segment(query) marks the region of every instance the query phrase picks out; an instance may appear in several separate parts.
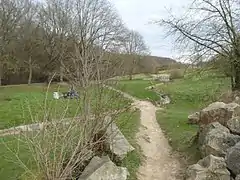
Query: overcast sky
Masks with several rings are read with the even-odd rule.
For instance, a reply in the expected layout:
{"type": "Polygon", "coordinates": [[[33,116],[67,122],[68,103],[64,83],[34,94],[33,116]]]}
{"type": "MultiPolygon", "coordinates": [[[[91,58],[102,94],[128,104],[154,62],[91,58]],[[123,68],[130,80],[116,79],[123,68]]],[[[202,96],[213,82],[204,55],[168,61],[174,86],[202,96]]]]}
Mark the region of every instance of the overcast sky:
{"type": "Polygon", "coordinates": [[[128,28],[136,30],[143,35],[145,40],[147,44],[150,48],[152,55],[169,57],[174,58],[179,54],[174,49],[172,43],[170,39],[164,39],[164,33],[162,29],[156,25],[150,24],[149,21],[163,18],[167,16],[166,10],[171,8],[173,12],[177,14],[181,12],[184,7],[188,5],[191,0],[109,0],[114,4],[122,18],[128,28]]]}

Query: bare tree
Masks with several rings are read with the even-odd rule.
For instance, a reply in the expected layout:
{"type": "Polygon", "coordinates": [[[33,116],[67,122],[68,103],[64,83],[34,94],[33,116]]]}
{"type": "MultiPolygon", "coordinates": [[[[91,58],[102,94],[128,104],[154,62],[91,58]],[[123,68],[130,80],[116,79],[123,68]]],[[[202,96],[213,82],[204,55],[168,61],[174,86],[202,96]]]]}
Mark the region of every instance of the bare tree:
{"type": "Polygon", "coordinates": [[[73,1],[69,0],[46,0],[46,5],[43,9],[42,12],[42,20],[44,21],[44,25],[47,31],[47,35],[49,39],[52,39],[45,45],[48,46],[50,42],[53,51],[47,51],[50,53],[54,51],[57,59],[53,59],[51,60],[55,60],[61,65],[59,66],[58,66],[60,74],[60,80],[62,83],[63,79],[63,61],[66,55],[67,45],[66,41],[70,31],[72,20],[71,18],[73,18],[71,12],[73,7],[73,1]],[[52,45],[51,42],[55,42],[56,43],[52,43],[52,45]]]}
{"type": "Polygon", "coordinates": [[[132,30],[131,31],[127,30],[126,31],[126,36],[123,40],[123,50],[126,54],[130,55],[132,60],[130,65],[129,74],[129,79],[132,80],[132,76],[134,72],[136,67],[140,60],[142,56],[146,55],[150,52],[149,51],[148,47],[147,47],[143,37],[139,32],[132,30]]]}
{"type": "Polygon", "coordinates": [[[30,0],[1,0],[0,3],[0,85],[2,84],[3,68],[4,64],[8,61],[8,54],[9,56],[7,49],[9,48],[9,44],[16,39],[19,27],[19,23],[21,20],[29,10],[30,6],[29,7],[30,0]]]}
{"type": "Polygon", "coordinates": [[[172,15],[167,19],[163,19],[157,22],[156,23],[164,27],[168,30],[168,35],[174,36],[177,44],[178,44],[182,51],[187,50],[191,55],[199,54],[202,59],[209,60],[212,56],[219,55],[226,58],[231,68],[231,72],[232,90],[240,90],[240,37],[239,39],[240,19],[239,20],[240,11],[239,0],[195,0],[187,11],[183,17],[177,17],[172,15]]]}
{"type": "MultiPolygon", "coordinates": [[[[52,123],[49,127],[38,134],[38,138],[33,138],[26,137],[32,151],[35,162],[37,163],[38,175],[40,174],[43,179],[77,179],[79,171],[90,153],[96,149],[98,144],[101,144],[104,140],[102,133],[106,127],[105,114],[106,110],[113,111],[109,107],[119,95],[114,92],[105,89],[102,85],[102,75],[103,71],[107,71],[109,60],[106,55],[112,50],[113,43],[123,28],[121,19],[108,0],[71,0],[73,7],[68,13],[71,16],[70,21],[71,25],[65,35],[65,42],[71,44],[66,46],[74,49],[67,52],[66,60],[63,61],[64,69],[64,75],[71,83],[75,85],[77,89],[81,89],[81,99],[77,100],[79,106],[76,115],[81,115],[81,118],[74,118],[67,124],[63,126],[52,123]],[[96,82],[92,86],[92,81],[96,82]]],[[[47,5],[43,5],[40,15],[40,21],[44,28],[45,50],[49,57],[48,63],[59,60],[58,35],[57,26],[45,17],[47,5]]],[[[58,122],[67,123],[64,119],[66,112],[63,112],[63,118],[58,118],[58,122]]],[[[44,113],[44,120],[49,121],[49,112],[44,113]]],[[[37,179],[33,172],[33,179],[37,179]]],[[[111,113],[110,114],[116,114],[119,112],[111,113]]],[[[115,112],[117,107],[113,108],[115,112]]],[[[46,14],[54,12],[50,11],[46,14]]]]}
{"type": "MultiPolygon", "coordinates": [[[[67,74],[71,77],[75,77],[74,81],[78,80],[79,84],[85,87],[90,83],[81,81],[83,80],[97,80],[101,79],[101,74],[103,69],[108,61],[103,61],[104,55],[112,49],[113,43],[121,32],[123,28],[123,24],[120,18],[117,13],[112,6],[111,3],[105,0],[93,0],[79,1],[75,0],[74,3],[74,8],[72,11],[73,16],[74,16],[72,25],[71,34],[75,40],[75,53],[72,54],[72,63],[74,70],[67,70],[67,74]],[[76,74],[72,74],[73,71],[76,74]]],[[[108,71],[105,68],[104,71],[108,71]]]]}
{"type": "Polygon", "coordinates": [[[67,45],[66,40],[67,40],[67,36],[71,32],[69,27],[71,23],[71,13],[70,15],[71,9],[72,1],[62,0],[46,0],[42,2],[38,16],[38,20],[41,26],[43,38],[42,39],[42,44],[44,48],[44,52],[47,57],[47,61],[44,66],[45,73],[49,74],[49,79],[55,71],[60,72],[60,80],[63,81],[63,61],[66,54],[67,45]]]}
{"type": "Polygon", "coordinates": [[[32,81],[33,70],[37,68],[38,67],[38,63],[36,61],[36,54],[39,54],[39,50],[38,48],[42,42],[40,33],[40,29],[38,21],[36,21],[36,16],[38,9],[38,8],[37,4],[31,3],[28,4],[29,10],[22,19],[20,23],[18,37],[20,38],[19,45],[21,51],[20,54],[24,55],[23,60],[23,65],[28,71],[28,84],[30,85],[32,81]]]}

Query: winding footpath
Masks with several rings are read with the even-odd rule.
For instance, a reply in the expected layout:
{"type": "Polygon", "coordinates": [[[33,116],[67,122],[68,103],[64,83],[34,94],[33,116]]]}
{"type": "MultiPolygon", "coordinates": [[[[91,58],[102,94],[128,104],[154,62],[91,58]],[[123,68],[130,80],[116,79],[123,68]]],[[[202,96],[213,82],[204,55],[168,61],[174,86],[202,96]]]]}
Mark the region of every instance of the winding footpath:
{"type": "Polygon", "coordinates": [[[120,91],[110,87],[108,88],[120,93],[125,97],[133,101],[133,106],[139,109],[141,113],[140,118],[141,116],[141,126],[137,135],[137,141],[141,148],[145,157],[145,159],[143,163],[140,167],[138,171],[138,180],[178,180],[183,179],[177,176],[180,170],[180,164],[177,158],[171,154],[171,148],[168,142],[158,124],[156,118],[156,112],[157,108],[151,102],[145,101],[140,101],[126,93],[120,91]]]}

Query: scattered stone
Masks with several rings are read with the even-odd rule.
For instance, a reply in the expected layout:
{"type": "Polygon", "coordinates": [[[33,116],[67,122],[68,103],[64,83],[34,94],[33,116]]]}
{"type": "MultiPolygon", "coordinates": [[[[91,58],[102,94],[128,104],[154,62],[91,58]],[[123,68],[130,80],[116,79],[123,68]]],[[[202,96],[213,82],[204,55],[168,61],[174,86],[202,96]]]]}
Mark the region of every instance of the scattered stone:
{"type": "Polygon", "coordinates": [[[216,102],[209,105],[209,106],[200,111],[200,124],[205,124],[205,125],[216,121],[225,126],[227,125],[227,121],[231,119],[232,117],[239,116],[240,114],[240,105],[233,103],[226,104],[222,102],[216,102]]]}
{"type": "Polygon", "coordinates": [[[107,145],[109,148],[112,154],[114,154],[118,160],[122,160],[126,157],[127,153],[128,153],[135,150],[127,140],[121,132],[115,123],[111,121],[111,117],[107,116],[109,117],[106,117],[106,122],[111,122],[107,129],[106,134],[107,139],[106,140],[107,145]]]}
{"type": "Polygon", "coordinates": [[[231,171],[234,175],[236,175],[240,174],[240,142],[238,143],[234,146],[228,149],[226,157],[226,160],[227,166],[231,171]]]}
{"type": "Polygon", "coordinates": [[[230,172],[227,170],[225,160],[224,162],[224,158],[220,157],[212,156],[214,155],[210,155],[199,161],[198,162],[198,163],[188,167],[186,175],[188,175],[187,176],[186,180],[230,180],[230,172]]]}
{"type": "Polygon", "coordinates": [[[215,122],[200,128],[199,135],[199,140],[200,150],[203,158],[211,154],[217,156],[221,157],[225,157],[226,154],[228,149],[229,148],[233,146],[238,142],[240,141],[240,136],[230,134],[230,132],[227,128],[223,126],[218,122],[215,122]]]}
{"type": "Polygon", "coordinates": [[[146,134],[145,133],[142,137],[143,139],[149,143],[151,142],[150,137],[146,134]]]}
{"type": "Polygon", "coordinates": [[[105,156],[101,158],[96,156],[95,156],[84,170],[82,174],[79,179],[80,180],[122,180],[126,180],[129,175],[129,173],[127,169],[123,167],[119,167],[114,164],[109,158],[108,156],[105,156]]]}
{"type": "Polygon", "coordinates": [[[188,116],[188,123],[191,124],[198,124],[200,119],[200,113],[198,112],[196,112],[188,116]]]}
{"type": "Polygon", "coordinates": [[[150,86],[145,88],[147,90],[153,90],[154,88],[154,86],[150,86]]]}
{"type": "Polygon", "coordinates": [[[235,97],[233,102],[239,104],[240,104],[240,97],[238,96],[235,97]]]}
{"type": "Polygon", "coordinates": [[[235,134],[240,135],[240,117],[234,117],[227,122],[227,126],[232,133],[235,134]]]}
{"type": "Polygon", "coordinates": [[[160,95],[160,98],[159,103],[162,105],[170,104],[171,102],[170,98],[166,95],[165,94],[161,94],[163,95],[160,95]]]}
{"type": "Polygon", "coordinates": [[[170,80],[170,74],[160,74],[159,76],[158,74],[157,80],[161,82],[169,82],[170,80]]]}
{"type": "Polygon", "coordinates": [[[164,82],[169,82],[170,80],[170,74],[160,74],[156,75],[152,75],[152,77],[155,81],[164,82]]]}

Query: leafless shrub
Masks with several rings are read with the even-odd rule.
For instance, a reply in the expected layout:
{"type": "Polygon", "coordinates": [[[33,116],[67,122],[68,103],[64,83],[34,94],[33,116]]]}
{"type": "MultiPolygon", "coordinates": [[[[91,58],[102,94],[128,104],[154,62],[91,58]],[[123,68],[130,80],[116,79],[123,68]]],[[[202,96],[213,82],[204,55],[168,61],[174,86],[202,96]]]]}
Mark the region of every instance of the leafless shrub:
{"type": "MultiPolygon", "coordinates": [[[[114,67],[107,55],[116,44],[112,43],[118,41],[118,36],[121,31],[123,25],[118,15],[107,0],[71,0],[70,3],[74,6],[69,11],[70,17],[66,35],[74,45],[74,50],[69,52],[64,52],[65,61],[60,59],[63,75],[67,79],[70,84],[75,86],[75,89],[79,91],[81,97],[77,100],[66,100],[65,109],[63,112],[59,112],[57,101],[54,109],[49,104],[48,90],[42,108],[44,112],[43,116],[36,116],[32,115],[34,122],[38,121],[47,124],[41,131],[22,133],[20,140],[26,143],[31,155],[34,166],[29,166],[20,158],[18,153],[13,153],[19,161],[21,166],[26,172],[25,176],[30,179],[64,180],[77,178],[85,164],[92,156],[92,153],[102,153],[105,147],[103,146],[105,130],[111,122],[106,124],[105,117],[110,115],[114,121],[118,114],[124,111],[128,108],[128,103],[121,95],[104,87],[106,72],[111,73],[110,69],[114,67]],[[69,110],[71,101],[77,101],[76,109],[73,118],[67,118],[67,111],[69,110]]],[[[42,6],[40,13],[41,22],[47,30],[46,38],[46,42],[51,44],[45,47],[45,51],[52,50],[49,54],[50,61],[54,61],[58,57],[59,53],[57,54],[55,36],[47,36],[55,30],[51,24],[53,21],[45,21],[43,16],[50,6],[42,6]]],[[[51,80],[48,87],[49,91],[51,80]]],[[[55,3],[60,2],[56,0],[55,3]]]]}

